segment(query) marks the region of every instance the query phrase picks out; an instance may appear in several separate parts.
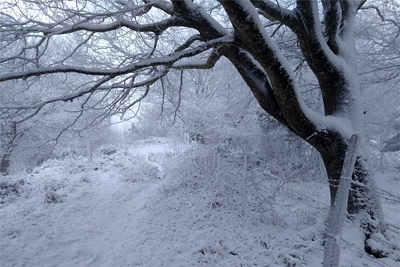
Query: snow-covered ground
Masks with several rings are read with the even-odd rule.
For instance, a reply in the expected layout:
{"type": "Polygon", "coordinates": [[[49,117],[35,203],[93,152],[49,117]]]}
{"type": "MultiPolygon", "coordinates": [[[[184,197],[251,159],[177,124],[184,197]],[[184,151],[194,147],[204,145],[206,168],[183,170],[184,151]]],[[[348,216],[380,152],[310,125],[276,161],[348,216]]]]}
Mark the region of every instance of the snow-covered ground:
{"type": "MultiPolygon", "coordinates": [[[[313,180],[284,182],[272,174],[269,183],[259,183],[250,176],[243,184],[240,173],[228,173],[224,167],[211,178],[199,175],[191,177],[193,163],[199,160],[191,157],[190,147],[176,144],[167,140],[154,139],[121,149],[110,146],[104,146],[96,151],[93,164],[88,164],[85,158],[73,156],[60,160],[49,160],[40,167],[22,175],[3,177],[0,181],[0,266],[39,266],[212,266],[322,266],[323,252],[321,232],[328,205],[328,189],[326,184],[313,180]]],[[[390,223],[392,238],[389,245],[398,249],[400,232],[399,181],[398,173],[377,173],[386,219],[390,223]]],[[[353,245],[357,240],[357,233],[348,222],[344,230],[341,266],[400,266],[400,256],[396,250],[386,259],[374,259],[353,245]]]]}

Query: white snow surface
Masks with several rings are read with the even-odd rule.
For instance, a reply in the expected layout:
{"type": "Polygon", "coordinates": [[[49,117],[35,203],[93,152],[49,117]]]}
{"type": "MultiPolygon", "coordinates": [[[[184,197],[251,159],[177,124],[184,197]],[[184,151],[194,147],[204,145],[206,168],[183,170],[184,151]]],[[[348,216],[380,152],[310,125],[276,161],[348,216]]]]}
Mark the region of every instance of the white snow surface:
{"type": "MultiPolygon", "coordinates": [[[[94,153],[94,163],[90,166],[84,157],[73,157],[57,160],[49,160],[32,172],[0,178],[0,183],[15,184],[17,189],[6,195],[0,185],[0,267],[22,266],[37,267],[56,266],[273,266],[322,266],[323,250],[321,233],[328,203],[327,186],[319,181],[305,181],[280,184],[272,179],[268,184],[274,191],[270,200],[280,204],[275,208],[271,208],[264,214],[250,205],[243,210],[237,210],[243,203],[236,203],[243,196],[233,197],[242,187],[217,175],[214,180],[201,177],[187,177],[187,172],[182,171],[189,166],[192,146],[173,143],[165,139],[154,139],[123,148],[104,146],[94,153]]],[[[400,256],[392,255],[384,259],[374,259],[358,249],[361,241],[360,232],[346,220],[343,236],[341,266],[400,266],[400,256]]],[[[385,216],[392,225],[399,226],[398,189],[399,181],[397,175],[379,173],[379,179],[387,199],[383,200],[385,216]]],[[[391,246],[399,248],[399,235],[392,232],[391,246]]],[[[248,188],[249,203],[252,196],[248,188]]],[[[267,207],[272,207],[273,203],[266,203],[267,207]]],[[[378,249],[379,244],[371,240],[378,249]]]]}

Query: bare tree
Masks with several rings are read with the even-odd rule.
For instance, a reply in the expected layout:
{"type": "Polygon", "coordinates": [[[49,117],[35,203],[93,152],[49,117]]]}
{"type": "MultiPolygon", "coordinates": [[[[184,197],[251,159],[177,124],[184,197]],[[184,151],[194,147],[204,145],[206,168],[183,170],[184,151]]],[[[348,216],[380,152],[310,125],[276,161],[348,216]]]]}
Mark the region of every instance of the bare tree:
{"type": "MultiPolygon", "coordinates": [[[[23,110],[30,110],[28,118],[47,104],[62,101],[71,101],[76,98],[89,99],[98,92],[108,104],[103,112],[125,114],[148,94],[152,86],[161,86],[161,80],[172,69],[210,69],[222,56],[227,58],[234,66],[264,110],[319,151],[323,159],[329,179],[331,203],[334,202],[349,140],[354,133],[364,137],[364,115],[357,71],[357,62],[354,30],[357,14],[364,4],[364,0],[318,1],[299,0],[295,2],[260,0],[205,1],[175,0],[167,1],[163,0],[69,1],[52,1],[31,0],[6,2],[0,12],[1,18],[0,36],[2,41],[0,62],[2,90],[6,90],[9,81],[19,80],[27,89],[33,84],[41,81],[42,77],[57,79],[68,88],[43,95],[40,99],[17,106],[5,105],[0,108],[17,115],[23,110]],[[323,101],[323,112],[319,111],[308,106],[300,94],[300,85],[294,73],[302,66],[311,68],[323,101]],[[293,37],[292,53],[297,53],[295,57],[290,56],[284,42],[279,42],[279,33],[283,31],[290,32],[293,37]],[[79,74],[84,78],[81,83],[72,82],[79,74]]],[[[365,141],[359,150],[352,178],[353,182],[348,204],[348,213],[360,221],[367,238],[373,233],[386,231],[379,199],[376,194],[374,176],[370,166],[365,141]]]]}

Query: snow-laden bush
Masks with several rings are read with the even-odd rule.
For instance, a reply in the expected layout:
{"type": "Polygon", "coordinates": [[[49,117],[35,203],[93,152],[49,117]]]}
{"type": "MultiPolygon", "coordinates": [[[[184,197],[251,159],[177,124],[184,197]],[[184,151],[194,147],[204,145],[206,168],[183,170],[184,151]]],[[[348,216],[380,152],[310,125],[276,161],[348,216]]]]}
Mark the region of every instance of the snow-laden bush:
{"type": "Polygon", "coordinates": [[[6,203],[10,201],[15,197],[21,195],[23,192],[23,188],[22,188],[25,183],[24,179],[20,179],[16,181],[5,180],[3,181],[0,180],[0,204],[2,204],[6,203]]]}
{"type": "Polygon", "coordinates": [[[120,168],[127,164],[129,156],[128,152],[122,149],[118,148],[113,145],[103,145],[96,149],[93,153],[93,160],[95,164],[95,165],[100,166],[98,167],[107,171],[114,167],[119,168],[120,168]]]}
{"type": "Polygon", "coordinates": [[[63,202],[63,200],[61,196],[57,193],[54,191],[52,190],[50,191],[45,194],[45,198],[44,202],[47,203],[59,203],[63,202]]]}
{"type": "Polygon", "coordinates": [[[274,231],[289,231],[290,227],[298,224],[300,229],[314,226],[327,206],[315,204],[309,195],[317,197],[325,192],[319,192],[320,188],[301,187],[299,182],[294,179],[283,179],[286,177],[272,174],[267,169],[267,162],[261,160],[251,148],[245,149],[227,144],[220,146],[212,146],[193,144],[190,148],[167,156],[163,166],[168,184],[163,184],[159,194],[149,204],[149,216],[143,219],[149,223],[140,230],[147,232],[146,241],[143,245],[156,245],[165,246],[170,242],[178,245],[182,242],[187,245],[180,250],[190,254],[187,259],[188,266],[265,266],[310,266],[311,259],[308,253],[308,245],[322,238],[318,231],[313,231],[300,237],[302,246],[291,239],[279,244],[270,233],[274,231]],[[247,163],[243,155],[247,153],[247,163]]]}
{"type": "Polygon", "coordinates": [[[163,189],[165,193],[170,194],[184,190],[189,194],[197,194],[203,192],[204,205],[214,208],[219,208],[224,211],[234,212],[239,216],[248,216],[255,220],[285,226],[287,222],[293,224],[312,225],[316,223],[319,214],[327,209],[329,203],[316,203],[313,198],[327,193],[323,183],[319,188],[301,186],[299,182],[306,183],[304,176],[309,178],[312,174],[308,168],[293,168],[283,161],[272,163],[258,156],[255,151],[245,152],[242,148],[225,145],[215,147],[200,145],[195,145],[189,150],[171,157],[165,166],[165,174],[175,177],[177,184],[167,186],[163,189]],[[292,200],[296,203],[305,203],[309,206],[300,205],[296,207],[292,204],[287,204],[288,200],[292,200]]]}
{"type": "Polygon", "coordinates": [[[97,157],[108,156],[112,155],[118,152],[118,148],[113,145],[109,144],[105,144],[96,149],[93,154],[97,157]]]}
{"type": "Polygon", "coordinates": [[[139,155],[131,156],[128,159],[129,164],[125,164],[121,169],[121,178],[123,181],[132,182],[143,181],[160,178],[159,175],[159,171],[158,167],[154,164],[148,161],[145,155],[137,154],[139,155]]]}
{"type": "Polygon", "coordinates": [[[63,168],[64,164],[64,160],[62,159],[50,159],[45,161],[44,161],[42,165],[33,169],[33,173],[37,173],[43,170],[48,169],[59,169],[63,168]]]}
{"type": "Polygon", "coordinates": [[[116,147],[112,145],[103,145],[93,152],[95,158],[94,160],[96,165],[103,170],[108,171],[115,168],[120,174],[122,181],[128,181],[133,182],[142,181],[159,178],[159,170],[156,162],[161,161],[161,158],[154,153],[148,156],[141,154],[132,154],[122,149],[116,147]]]}

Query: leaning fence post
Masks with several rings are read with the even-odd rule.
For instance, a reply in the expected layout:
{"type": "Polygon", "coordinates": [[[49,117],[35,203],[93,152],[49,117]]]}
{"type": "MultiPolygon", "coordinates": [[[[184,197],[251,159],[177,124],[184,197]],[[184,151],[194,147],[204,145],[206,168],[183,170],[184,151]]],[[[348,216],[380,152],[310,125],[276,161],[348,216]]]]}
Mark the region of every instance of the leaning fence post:
{"type": "Polygon", "coordinates": [[[339,243],[341,238],[344,219],[346,215],[350,186],[358,149],[360,141],[360,139],[357,134],[352,135],[349,143],[348,150],[345,156],[344,163],[341,175],[338,190],[333,205],[330,210],[328,217],[327,230],[325,242],[324,256],[323,267],[339,267],[340,251],[339,243]]]}

